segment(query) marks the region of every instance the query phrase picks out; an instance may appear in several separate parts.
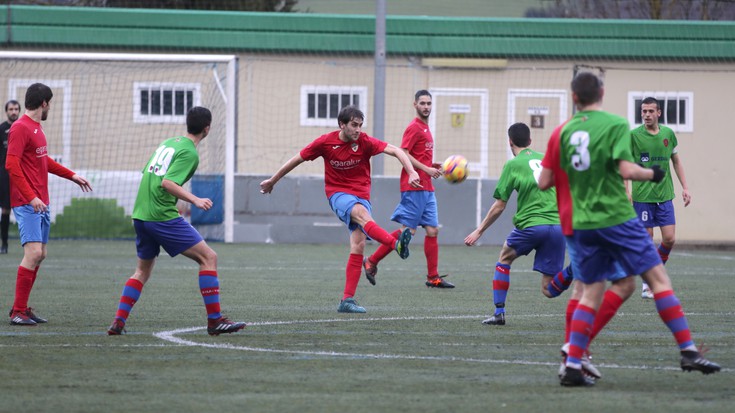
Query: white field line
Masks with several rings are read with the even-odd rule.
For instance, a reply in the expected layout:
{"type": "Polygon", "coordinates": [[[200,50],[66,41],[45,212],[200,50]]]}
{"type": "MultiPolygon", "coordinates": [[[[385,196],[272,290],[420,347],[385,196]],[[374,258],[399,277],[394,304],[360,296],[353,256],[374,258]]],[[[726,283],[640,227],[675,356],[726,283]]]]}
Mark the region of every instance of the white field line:
{"type": "MultiPolygon", "coordinates": [[[[291,350],[243,346],[226,343],[206,343],[189,340],[176,336],[205,329],[205,327],[191,327],[154,333],[154,336],[168,342],[179,345],[218,349],[269,353],[288,354],[365,359],[390,359],[436,361],[500,364],[513,364],[543,366],[558,366],[559,362],[539,362],[516,359],[486,359],[444,356],[427,356],[375,353],[360,353],[308,350],[291,350]]],[[[304,320],[264,322],[257,322],[249,323],[247,327],[299,324],[308,324],[346,322],[389,321],[478,318],[483,316],[437,316],[435,317],[397,317],[375,318],[342,319],[304,320]]],[[[680,371],[681,368],[640,365],[636,366],[628,365],[608,364],[598,364],[599,367],[618,369],[655,370],[680,371]]],[[[724,372],[732,369],[723,369],[724,372]]],[[[540,315],[532,315],[536,318],[540,315]]]]}

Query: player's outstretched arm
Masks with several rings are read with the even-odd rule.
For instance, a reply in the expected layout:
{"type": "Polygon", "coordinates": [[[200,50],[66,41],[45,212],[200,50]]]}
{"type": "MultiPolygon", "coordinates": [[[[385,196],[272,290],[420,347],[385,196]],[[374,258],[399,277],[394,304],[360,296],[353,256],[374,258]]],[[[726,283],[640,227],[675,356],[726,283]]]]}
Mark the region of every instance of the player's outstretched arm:
{"type": "Polygon", "coordinates": [[[420,179],[418,175],[413,166],[409,157],[403,150],[396,147],[394,145],[388,144],[383,152],[386,154],[396,157],[400,161],[403,166],[404,170],[408,173],[408,182],[412,187],[417,188],[423,187],[420,183],[420,179]]]}
{"type": "Polygon", "coordinates": [[[79,185],[83,192],[92,192],[92,187],[88,180],[65,167],[48,156],[47,161],[48,172],[58,176],[72,181],[79,185]]]}
{"type": "Polygon", "coordinates": [[[651,168],[645,168],[632,162],[624,160],[618,160],[618,166],[619,172],[623,179],[628,179],[638,181],[648,181],[659,182],[665,177],[665,173],[659,166],[655,165],[651,168]]]}
{"type": "Polygon", "coordinates": [[[483,220],[479,226],[463,240],[466,246],[473,246],[482,235],[497,219],[503,212],[508,202],[498,199],[496,199],[483,220]]]}
{"type": "Polygon", "coordinates": [[[212,207],[213,203],[210,198],[200,198],[182,187],[182,186],[175,182],[164,178],[160,186],[169,193],[177,198],[190,203],[203,210],[208,210],[212,207]]]}
{"type": "Polygon", "coordinates": [[[442,175],[441,165],[437,164],[432,164],[432,166],[426,166],[416,159],[410,154],[406,148],[402,148],[402,149],[410,159],[411,163],[415,170],[420,170],[424,172],[430,176],[434,179],[441,177],[442,175]]]}
{"type": "Polygon", "coordinates": [[[260,192],[263,194],[267,194],[271,193],[276,183],[282,178],[299,165],[304,162],[304,160],[299,153],[288,161],[270,178],[265,180],[260,183],[260,192]]]}
{"type": "Polygon", "coordinates": [[[91,183],[85,178],[77,174],[74,174],[71,178],[70,180],[74,182],[78,185],[79,185],[83,192],[91,192],[92,190],[91,183]]]}

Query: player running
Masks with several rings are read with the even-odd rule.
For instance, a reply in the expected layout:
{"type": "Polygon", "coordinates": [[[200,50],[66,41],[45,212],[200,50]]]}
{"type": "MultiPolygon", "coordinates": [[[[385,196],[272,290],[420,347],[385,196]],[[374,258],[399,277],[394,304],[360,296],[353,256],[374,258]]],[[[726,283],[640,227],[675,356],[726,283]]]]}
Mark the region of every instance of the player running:
{"type": "Polygon", "coordinates": [[[219,283],[217,268],[217,255],[200,235],[198,231],[179,214],[176,204],[179,199],[190,203],[203,210],[209,210],[213,205],[211,199],[198,197],[182,187],[192,177],[199,165],[198,144],[209,135],[213,114],[205,107],[193,107],[186,113],[187,134],[165,140],[156,150],[142,171],[143,176],[138,191],[132,217],[136,233],[137,265],[135,273],[127,280],[120,299],[114,321],[107,331],[109,335],[119,335],[123,333],[130,312],[140,297],[143,287],[149,279],[161,247],[172,257],[181,254],[199,263],[198,281],[200,292],[203,298],[207,315],[207,331],[209,335],[237,332],[245,327],[245,322],[232,322],[221,314],[219,283]]]}

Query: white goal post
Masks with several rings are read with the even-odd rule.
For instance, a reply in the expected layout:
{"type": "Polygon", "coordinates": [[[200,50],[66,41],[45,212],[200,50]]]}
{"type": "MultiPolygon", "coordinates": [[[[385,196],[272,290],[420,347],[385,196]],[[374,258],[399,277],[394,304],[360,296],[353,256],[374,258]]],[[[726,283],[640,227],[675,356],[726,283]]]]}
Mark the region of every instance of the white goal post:
{"type": "MultiPolygon", "coordinates": [[[[50,177],[52,221],[75,199],[100,197],[113,200],[130,216],[140,176],[140,171],[157,144],[167,138],[185,133],[185,111],[194,104],[208,107],[213,112],[213,125],[209,137],[200,144],[200,166],[192,181],[200,174],[209,175],[217,185],[205,182],[199,187],[216,190],[221,199],[221,219],[202,224],[199,228],[206,237],[232,242],[234,218],[234,178],[238,104],[237,93],[238,59],[236,55],[191,54],[87,53],[0,51],[0,92],[8,99],[18,100],[23,105],[23,95],[28,85],[39,82],[49,85],[54,93],[49,119],[43,124],[48,140],[49,155],[93,181],[94,193],[82,194],[75,186],[57,182],[56,177],[50,177]]],[[[99,226],[106,226],[105,217],[99,217],[99,226]]]]}

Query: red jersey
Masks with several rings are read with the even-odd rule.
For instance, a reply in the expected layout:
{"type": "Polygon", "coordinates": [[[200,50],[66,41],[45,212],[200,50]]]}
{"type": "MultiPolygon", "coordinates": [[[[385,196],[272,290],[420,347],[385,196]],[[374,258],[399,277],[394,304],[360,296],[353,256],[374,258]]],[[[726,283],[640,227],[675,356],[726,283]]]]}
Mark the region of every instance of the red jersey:
{"type": "Polygon", "coordinates": [[[370,158],[383,152],[388,143],[369,136],[362,132],[356,142],[345,142],[339,139],[339,131],[334,131],[321,136],[301,150],[300,155],[305,161],[311,161],[321,156],[324,160],[325,174],[325,188],[327,199],[335,193],[340,192],[351,194],[363,199],[369,200],[371,187],[371,171],[370,158]]]}
{"type": "Polygon", "coordinates": [[[561,168],[560,155],[561,146],[560,141],[561,131],[567,122],[565,122],[554,129],[547,145],[547,150],[544,155],[541,165],[545,168],[553,171],[559,215],[563,234],[566,235],[572,235],[573,231],[572,220],[573,207],[569,182],[566,171],[561,168]]]}
{"type": "MultiPolygon", "coordinates": [[[[47,205],[49,204],[48,181],[48,164],[47,141],[41,125],[26,115],[22,115],[10,128],[8,142],[8,155],[13,155],[19,158],[22,171],[30,187],[38,198],[47,205]]],[[[17,185],[11,185],[11,206],[15,207],[31,203],[31,199],[25,199],[17,185]]]]}
{"type": "MultiPolygon", "coordinates": [[[[409,154],[422,164],[431,168],[433,161],[433,153],[434,143],[432,135],[427,124],[417,117],[407,126],[402,139],[401,148],[408,150],[409,154]]],[[[412,187],[408,182],[408,173],[402,168],[400,179],[400,191],[434,191],[432,177],[422,170],[415,169],[419,176],[422,187],[418,188],[412,187]]]]}

